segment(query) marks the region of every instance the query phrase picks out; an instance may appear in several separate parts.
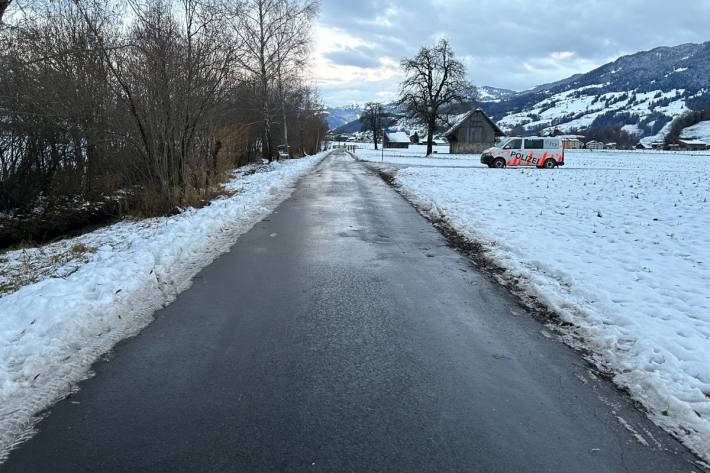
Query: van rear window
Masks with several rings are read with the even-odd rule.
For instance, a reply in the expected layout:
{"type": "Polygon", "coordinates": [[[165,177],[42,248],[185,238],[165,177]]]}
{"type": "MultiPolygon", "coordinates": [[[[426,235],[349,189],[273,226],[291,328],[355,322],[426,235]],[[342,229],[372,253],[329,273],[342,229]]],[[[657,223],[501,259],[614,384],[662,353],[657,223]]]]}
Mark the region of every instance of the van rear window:
{"type": "Polygon", "coordinates": [[[525,149],[528,150],[540,149],[544,149],[544,140],[540,139],[526,139],[525,142],[525,149]]]}

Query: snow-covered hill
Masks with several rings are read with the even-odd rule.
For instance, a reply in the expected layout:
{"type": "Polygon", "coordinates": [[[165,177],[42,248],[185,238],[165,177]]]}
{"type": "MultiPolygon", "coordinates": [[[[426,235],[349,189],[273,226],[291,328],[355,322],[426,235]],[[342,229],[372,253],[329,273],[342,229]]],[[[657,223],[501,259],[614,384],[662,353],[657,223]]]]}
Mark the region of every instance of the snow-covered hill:
{"type": "Polygon", "coordinates": [[[703,121],[699,123],[690,127],[684,129],[680,137],[685,140],[695,140],[702,141],[706,143],[710,143],[710,121],[703,121]]]}
{"type": "Polygon", "coordinates": [[[486,102],[499,102],[514,96],[516,92],[512,90],[486,86],[481,87],[477,87],[477,97],[479,101],[486,102]]]}
{"type": "Polygon", "coordinates": [[[354,104],[352,105],[337,107],[327,107],[325,113],[329,129],[333,130],[359,119],[363,109],[360,105],[354,104]]]}
{"type": "Polygon", "coordinates": [[[514,95],[502,101],[485,103],[484,107],[503,128],[509,130],[521,126],[528,132],[539,132],[550,131],[556,128],[564,132],[579,129],[610,127],[622,127],[627,131],[641,137],[660,137],[660,133],[673,118],[710,100],[710,42],[702,44],[687,44],[675,47],[663,47],[622,57],[615,61],[585,74],[577,75],[555,83],[543,85],[514,95]]]}

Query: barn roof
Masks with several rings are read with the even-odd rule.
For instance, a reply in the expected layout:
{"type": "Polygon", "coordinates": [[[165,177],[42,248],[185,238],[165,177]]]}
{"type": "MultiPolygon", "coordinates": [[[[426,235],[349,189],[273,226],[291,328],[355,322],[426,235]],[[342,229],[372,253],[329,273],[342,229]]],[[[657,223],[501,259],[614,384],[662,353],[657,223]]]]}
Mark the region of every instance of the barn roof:
{"type": "Polygon", "coordinates": [[[386,132],[385,134],[389,142],[394,143],[410,143],[410,138],[408,134],[404,132],[398,131],[400,132],[386,132]]]}
{"type": "Polygon", "coordinates": [[[442,135],[446,137],[451,135],[456,132],[467,119],[471,117],[474,113],[480,112],[487,121],[488,121],[495,131],[497,135],[506,135],[489,116],[480,108],[476,108],[471,110],[459,118],[455,124],[448,130],[442,135]]]}

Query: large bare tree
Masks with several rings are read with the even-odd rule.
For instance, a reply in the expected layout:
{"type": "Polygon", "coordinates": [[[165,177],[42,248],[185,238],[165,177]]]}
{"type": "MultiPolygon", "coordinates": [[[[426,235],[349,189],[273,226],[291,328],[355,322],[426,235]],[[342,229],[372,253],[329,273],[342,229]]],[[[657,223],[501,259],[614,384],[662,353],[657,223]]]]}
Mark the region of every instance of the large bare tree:
{"type": "Polygon", "coordinates": [[[422,47],[415,57],[402,60],[401,67],[405,74],[405,79],[402,83],[399,103],[405,107],[409,117],[418,119],[425,123],[427,130],[427,155],[431,155],[433,151],[433,136],[436,130],[438,120],[453,106],[470,98],[474,89],[465,77],[465,66],[455,58],[454,52],[447,40],[442,39],[433,47],[422,47]]]}

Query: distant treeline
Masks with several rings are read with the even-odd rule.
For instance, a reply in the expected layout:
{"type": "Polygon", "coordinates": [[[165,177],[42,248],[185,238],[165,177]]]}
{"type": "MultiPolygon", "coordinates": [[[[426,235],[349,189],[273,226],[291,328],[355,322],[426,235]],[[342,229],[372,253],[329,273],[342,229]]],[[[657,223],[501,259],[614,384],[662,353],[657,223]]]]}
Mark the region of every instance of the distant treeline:
{"type": "Polygon", "coordinates": [[[327,128],[322,117],[322,107],[304,72],[308,65],[309,34],[317,5],[307,0],[129,0],[125,1],[33,0],[30,7],[7,9],[0,34],[0,212],[41,208],[64,202],[95,202],[112,196],[120,200],[122,209],[146,215],[166,214],[186,205],[200,205],[218,190],[229,170],[260,158],[273,159],[279,150],[294,155],[317,153],[327,128]]]}

